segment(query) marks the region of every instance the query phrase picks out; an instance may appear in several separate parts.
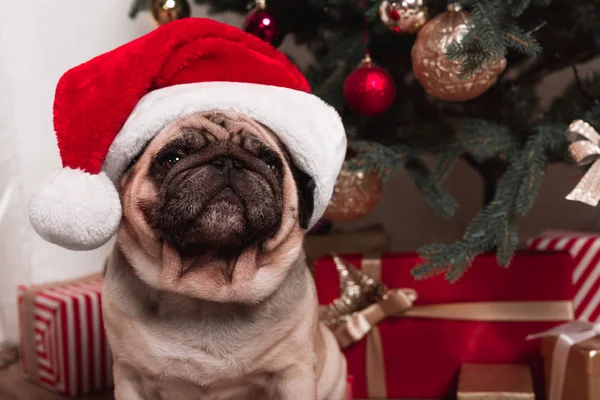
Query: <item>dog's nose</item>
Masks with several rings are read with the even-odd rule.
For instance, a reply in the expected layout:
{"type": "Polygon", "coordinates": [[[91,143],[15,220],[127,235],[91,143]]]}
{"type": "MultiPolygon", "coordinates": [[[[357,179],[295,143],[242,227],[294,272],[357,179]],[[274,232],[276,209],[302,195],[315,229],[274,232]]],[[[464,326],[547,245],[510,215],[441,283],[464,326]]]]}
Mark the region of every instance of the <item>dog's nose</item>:
{"type": "Polygon", "coordinates": [[[221,156],[212,160],[211,163],[214,166],[219,169],[227,170],[234,169],[242,169],[243,167],[241,161],[235,158],[225,156],[221,156]]]}

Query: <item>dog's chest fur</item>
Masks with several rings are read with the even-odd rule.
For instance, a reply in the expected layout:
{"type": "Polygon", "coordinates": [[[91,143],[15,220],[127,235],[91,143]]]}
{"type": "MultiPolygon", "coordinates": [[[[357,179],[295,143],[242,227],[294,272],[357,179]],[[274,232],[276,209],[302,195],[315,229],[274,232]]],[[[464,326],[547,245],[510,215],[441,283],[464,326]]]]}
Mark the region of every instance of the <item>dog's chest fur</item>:
{"type": "Polygon", "coordinates": [[[304,265],[294,266],[280,288],[262,304],[257,306],[227,305],[203,302],[169,293],[162,293],[144,284],[137,276],[117,249],[111,258],[107,271],[104,299],[106,325],[117,368],[135,383],[148,400],[188,398],[218,399],[239,398],[268,398],[274,395],[270,391],[276,386],[280,373],[299,361],[314,364],[315,360],[298,360],[295,353],[298,348],[312,346],[315,325],[301,315],[316,307],[310,275],[304,265]],[[288,352],[290,357],[281,357],[288,352]]]}

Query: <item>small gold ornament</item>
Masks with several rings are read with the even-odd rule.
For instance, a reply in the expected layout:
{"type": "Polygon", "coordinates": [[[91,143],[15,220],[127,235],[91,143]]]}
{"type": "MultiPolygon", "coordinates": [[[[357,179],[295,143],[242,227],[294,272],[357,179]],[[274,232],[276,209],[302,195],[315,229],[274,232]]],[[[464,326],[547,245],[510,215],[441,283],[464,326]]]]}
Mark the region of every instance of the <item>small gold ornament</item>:
{"type": "Polygon", "coordinates": [[[355,171],[351,171],[344,167],[337,178],[332,198],[323,217],[335,222],[343,222],[356,220],[363,217],[373,210],[381,197],[382,185],[382,180],[376,170],[371,169],[367,169],[355,171]]]}
{"type": "Polygon", "coordinates": [[[191,14],[190,6],[187,0],[153,0],[152,3],[151,13],[155,21],[158,25],[163,25],[178,19],[189,17],[191,14]]]}
{"type": "Polygon", "coordinates": [[[412,49],[412,55],[413,71],[416,77],[427,92],[438,99],[449,101],[466,101],[479,96],[496,83],[498,77],[506,67],[506,59],[503,57],[495,60],[467,79],[460,78],[461,62],[449,60],[445,54],[447,47],[455,42],[460,42],[468,31],[470,23],[470,16],[468,12],[460,10],[458,6],[451,4],[447,11],[430,20],[419,32],[412,49]]]}
{"type": "Polygon", "coordinates": [[[396,32],[416,33],[419,29],[425,25],[429,17],[428,9],[426,7],[423,0],[406,0],[390,1],[386,0],[381,3],[379,11],[382,22],[392,30],[396,32]]]}
{"type": "Polygon", "coordinates": [[[335,255],[332,256],[335,263],[338,274],[340,285],[340,297],[336,299],[330,304],[319,308],[319,318],[321,322],[329,328],[334,329],[340,325],[357,312],[380,300],[387,291],[387,287],[369,276],[350,264],[345,263],[342,259],[335,255]]]}

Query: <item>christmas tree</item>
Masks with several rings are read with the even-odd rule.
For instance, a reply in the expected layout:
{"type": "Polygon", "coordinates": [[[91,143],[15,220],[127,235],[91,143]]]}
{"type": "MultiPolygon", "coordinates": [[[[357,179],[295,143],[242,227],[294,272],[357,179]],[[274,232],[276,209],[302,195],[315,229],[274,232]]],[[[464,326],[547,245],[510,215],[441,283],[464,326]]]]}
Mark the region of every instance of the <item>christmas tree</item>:
{"type": "MultiPolygon", "coordinates": [[[[194,0],[199,4],[209,4],[213,13],[231,11],[248,14],[245,29],[277,46],[285,35],[293,35],[298,44],[308,46],[316,61],[304,71],[315,94],[336,108],[343,117],[352,156],[345,167],[348,172],[375,170],[384,180],[403,168],[407,171],[432,208],[443,217],[451,218],[459,205],[441,186],[458,159],[466,160],[484,179],[485,201],[459,242],[447,244],[430,244],[419,250],[425,261],[412,272],[418,278],[444,273],[451,282],[461,277],[477,253],[497,250],[499,264],[508,265],[519,242],[515,217],[528,212],[533,205],[547,164],[557,162],[574,162],[568,150],[570,142],[565,132],[573,120],[584,120],[592,126],[600,127],[600,74],[585,80],[579,78],[576,65],[600,55],[600,3],[596,0],[460,0],[453,2],[442,0],[269,0],[248,4],[249,0],[194,0]],[[546,109],[542,109],[534,90],[545,76],[570,67],[573,72],[573,83],[546,109]],[[428,155],[436,155],[437,165],[428,169],[422,158],[428,155]]],[[[140,11],[159,5],[161,10],[177,9],[172,18],[189,12],[184,0],[137,0],[132,7],[132,18],[140,11]]]]}

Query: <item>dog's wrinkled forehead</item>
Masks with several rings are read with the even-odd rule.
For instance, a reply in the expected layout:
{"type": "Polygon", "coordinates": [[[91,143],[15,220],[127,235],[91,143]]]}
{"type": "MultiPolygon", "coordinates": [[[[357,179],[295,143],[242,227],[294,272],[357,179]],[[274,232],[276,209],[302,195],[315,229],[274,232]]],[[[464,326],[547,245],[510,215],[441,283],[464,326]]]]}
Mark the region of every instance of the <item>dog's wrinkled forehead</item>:
{"type": "Polygon", "coordinates": [[[215,111],[211,112],[197,113],[182,118],[173,125],[169,130],[171,134],[165,140],[179,135],[188,136],[199,133],[203,134],[196,139],[210,142],[215,141],[228,141],[240,145],[246,149],[257,153],[265,144],[268,148],[283,150],[283,145],[272,131],[254,120],[242,114],[225,111],[215,111]]]}

